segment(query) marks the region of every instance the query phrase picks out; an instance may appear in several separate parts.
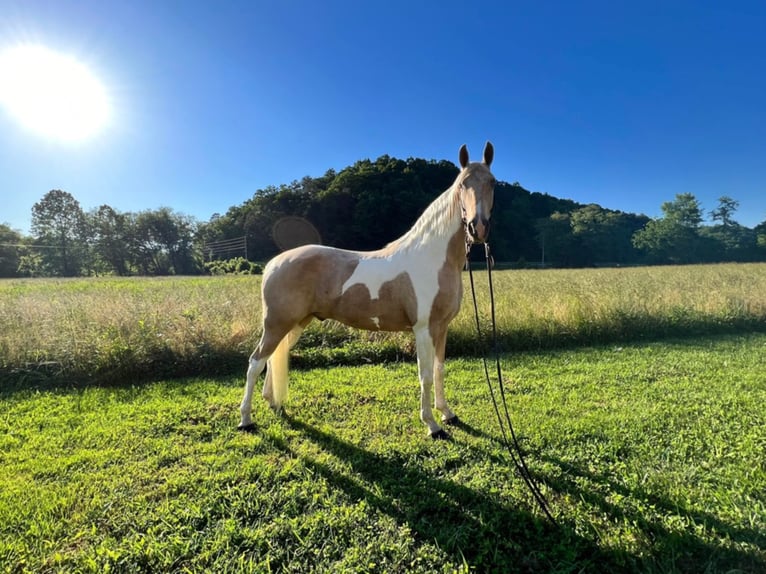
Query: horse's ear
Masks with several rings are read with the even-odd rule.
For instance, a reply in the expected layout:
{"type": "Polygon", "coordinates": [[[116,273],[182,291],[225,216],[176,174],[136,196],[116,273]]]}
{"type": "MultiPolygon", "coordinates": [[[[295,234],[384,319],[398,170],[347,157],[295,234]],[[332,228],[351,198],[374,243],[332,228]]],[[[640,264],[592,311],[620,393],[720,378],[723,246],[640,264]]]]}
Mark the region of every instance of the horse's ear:
{"type": "Polygon", "coordinates": [[[464,144],[460,147],[459,154],[459,158],[460,164],[462,168],[466,168],[469,163],[469,156],[466,144],[464,144]]]}
{"type": "Polygon", "coordinates": [[[494,150],[493,146],[491,142],[487,141],[483,153],[483,163],[488,167],[490,166],[493,160],[494,154],[494,150]]]}

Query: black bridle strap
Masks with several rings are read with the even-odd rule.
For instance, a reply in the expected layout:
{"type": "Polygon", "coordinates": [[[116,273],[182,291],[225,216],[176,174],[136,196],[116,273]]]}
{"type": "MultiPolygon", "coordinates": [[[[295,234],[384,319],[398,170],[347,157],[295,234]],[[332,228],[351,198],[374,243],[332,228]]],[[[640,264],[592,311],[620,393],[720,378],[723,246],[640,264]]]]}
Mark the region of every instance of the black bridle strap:
{"type": "MultiPolygon", "coordinates": [[[[510,456],[517,471],[533,495],[538,505],[552,524],[558,526],[548,507],[547,501],[532,477],[524,458],[513,427],[507,405],[500,363],[495,313],[494,294],[491,270],[491,258],[489,244],[484,242],[489,289],[492,333],[492,343],[495,359],[499,392],[503,407],[504,418],[501,413],[489,373],[486,352],[482,351],[482,358],[485,376],[488,384],[492,401],[500,428],[504,444],[510,456]],[[511,442],[508,438],[509,433],[511,437],[511,442]]],[[[480,342],[483,338],[470,259],[472,243],[467,235],[466,240],[466,264],[468,268],[477,332],[480,342]]]]}

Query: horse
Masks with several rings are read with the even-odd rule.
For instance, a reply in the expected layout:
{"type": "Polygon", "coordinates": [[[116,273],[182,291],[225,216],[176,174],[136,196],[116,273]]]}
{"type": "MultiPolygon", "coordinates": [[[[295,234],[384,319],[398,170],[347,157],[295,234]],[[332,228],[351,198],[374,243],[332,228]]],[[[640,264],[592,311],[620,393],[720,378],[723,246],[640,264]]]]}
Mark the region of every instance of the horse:
{"type": "Polygon", "coordinates": [[[261,291],[263,314],[262,335],[249,360],[243,399],[240,406],[241,421],[237,429],[252,432],[252,397],[256,380],[267,366],[262,396],[276,413],[280,412],[287,394],[289,351],[312,319],[333,319],[349,326],[372,331],[412,331],[415,337],[420,388],[420,418],[433,439],[447,439],[450,435],[435,421],[431,405],[431,390],[435,388],[434,406],[441,414],[442,424],[457,424],[458,418],[449,407],[444,394],[444,362],[448,326],[459,310],[463,292],[462,273],[470,244],[485,242],[488,236],[496,181],[490,170],[495,151],[489,140],[484,147],[482,162],[470,162],[466,144],[459,148],[460,171],[452,185],[428,206],[409,231],[381,249],[374,251],[353,251],[318,245],[306,245],[286,251],[272,259],[264,269],[261,291]]]}

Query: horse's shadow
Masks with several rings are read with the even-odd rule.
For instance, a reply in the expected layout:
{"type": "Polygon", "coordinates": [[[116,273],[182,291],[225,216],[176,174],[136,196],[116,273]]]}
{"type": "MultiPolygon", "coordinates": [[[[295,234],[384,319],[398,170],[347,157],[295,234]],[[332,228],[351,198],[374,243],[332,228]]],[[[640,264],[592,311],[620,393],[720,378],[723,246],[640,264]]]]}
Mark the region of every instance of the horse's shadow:
{"type": "Polygon", "coordinates": [[[580,500],[613,520],[635,524],[646,539],[652,541],[652,562],[664,571],[684,571],[683,563],[691,558],[707,564],[705,571],[750,572],[766,572],[766,532],[755,527],[728,523],[714,514],[690,508],[688,502],[668,499],[641,488],[631,488],[601,473],[595,473],[579,466],[538,453],[537,458],[559,466],[562,471],[561,478],[548,481],[549,487],[559,493],[579,497],[580,500]],[[674,516],[688,523],[685,529],[673,530],[658,520],[650,518],[661,515],[674,516]],[[616,494],[618,499],[639,501],[648,512],[638,510],[635,505],[619,505],[609,501],[604,493],[616,494]],[[693,533],[695,526],[703,526],[713,533],[723,544],[703,541],[699,534],[693,533]],[[737,549],[732,543],[739,543],[752,550],[737,549]],[[593,488],[582,488],[585,483],[592,484],[593,488]]]}
{"type": "MultiPolygon", "coordinates": [[[[500,499],[423,470],[399,454],[384,455],[372,453],[287,414],[282,414],[286,424],[323,449],[351,465],[352,470],[365,480],[361,483],[324,463],[293,452],[306,465],[336,488],[341,489],[353,500],[363,500],[371,507],[390,516],[399,524],[406,524],[420,542],[435,542],[439,548],[449,553],[458,564],[463,562],[480,567],[480,571],[545,571],[564,560],[575,562],[581,567],[585,564],[613,564],[619,569],[621,558],[600,550],[596,544],[577,534],[567,524],[556,528],[544,518],[522,508],[513,508],[500,499]],[[366,488],[365,483],[375,487],[366,488]]],[[[287,443],[280,441],[277,448],[290,451],[287,443]]],[[[461,423],[463,429],[471,428],[461,423]]]]}
{"type": "MultiPolygon", "coordinates": [[[[762,556],[704,541],[690,529],[672,532],[635,509],[624,509],[610,502],[605,493],[611,492],[648,501],[665,513],[679,513],[678,503],[653,495],[633,491],[602,475],[596,475],[571,464],[535,453],[535,457],[561,468],[557,478],[537,475],[536,480],[544,480],[553,496],[579,500],[615,520],[635,523],[650,542],[650,555],[643,549],[636,554],[602,545],[595,530],[584,534],[583,526],[560,519],[556,528],[541,515],[524,508],[513,506],[498,496],[466,486],[434,472],[429,472],[402,455],[373,453],[284,413],[285,423],[327,452],[350,464],[353,471],[364,479],[360,482],[327,464],[292,451],[287,442],[279,441],[276,446],[302,459],[303,463],[354,500],[364,500],[370,507],[388,515],[401,525],[407,525],[420,542],[434,542],[458,563],[465,562],[480,571],[521,572],[559,571],[627,572],[653,570],[685,571],[707,561],[717,568],[756,571],[766,566],[762,556]],[[595,487],[583,487],[583,477],[595,487]]],[[[765,536],[755,530],[727,524],[712,515],[690,514],[694,523],[707,525],[728,539],[762,545],[765,536]]],[[[461,421],[458,429],[472,435],[495,439],[461,421]]],[[[514,475],[501,475],[496,480],[517,479],[514,475]]],[[[495,455],[490,455],[498,462],[507,463],[495,455]]]]}

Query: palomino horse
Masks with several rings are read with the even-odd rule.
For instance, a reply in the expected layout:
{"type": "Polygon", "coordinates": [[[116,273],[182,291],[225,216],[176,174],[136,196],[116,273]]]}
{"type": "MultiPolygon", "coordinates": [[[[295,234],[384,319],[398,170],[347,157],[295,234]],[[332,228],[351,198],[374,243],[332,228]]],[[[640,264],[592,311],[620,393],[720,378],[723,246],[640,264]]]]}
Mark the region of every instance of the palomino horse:
{"type": "Polygon", "coordinates": [[[433,438],[448,438],[447,434],[434,419],[430,403],[432,385],[435,389],[435,408],[441,412],[442,423],[453,424],[458,421],[444,397],[444,359],[448,324],[458,314],[463,290],[461,273],[466,261],[466,244],[484,242],[487,237],[496,181],[490,170],[494,152],[492,144],[487,141],[481,162],[470,162],[465,144],[458,151],[461,170],[453,184],[430,204],[408,232],[382,249],[368,252],[351,251],[316,245],[306,245],[282,253],[267,264],[262,280],[263,334],[249,361],[239,429],[250,430],[254,427],[251,419],[252,399],[255,381],[269,363],[262,394],[274,411],[279,411],[287,393],[289,350],[312,319],[334,319],[352,327],[376,331],[414,331],[420,384],[420,417],[433,438]]]}

